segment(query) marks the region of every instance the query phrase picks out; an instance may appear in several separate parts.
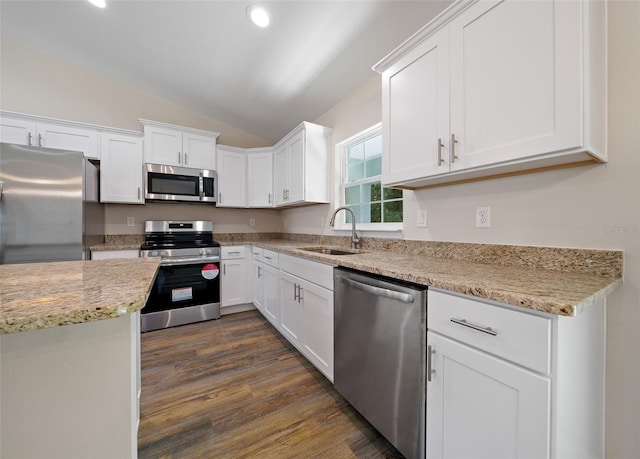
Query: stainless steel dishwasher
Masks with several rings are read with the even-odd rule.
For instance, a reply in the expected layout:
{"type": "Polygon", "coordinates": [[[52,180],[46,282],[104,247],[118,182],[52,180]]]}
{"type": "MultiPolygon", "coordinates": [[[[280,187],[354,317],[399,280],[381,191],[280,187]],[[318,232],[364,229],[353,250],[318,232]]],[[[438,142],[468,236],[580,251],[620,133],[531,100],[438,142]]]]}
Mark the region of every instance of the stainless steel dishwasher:
{"type": "Polygon", "coordinates": [[[392,444],[407,458],[425,458],[425,426],[426,404],[425,398],[426,338],[426,287],[342,268],[334,268],[334,300],[335,308],[334,385],[337,391],[358,411],[392,444]]]}

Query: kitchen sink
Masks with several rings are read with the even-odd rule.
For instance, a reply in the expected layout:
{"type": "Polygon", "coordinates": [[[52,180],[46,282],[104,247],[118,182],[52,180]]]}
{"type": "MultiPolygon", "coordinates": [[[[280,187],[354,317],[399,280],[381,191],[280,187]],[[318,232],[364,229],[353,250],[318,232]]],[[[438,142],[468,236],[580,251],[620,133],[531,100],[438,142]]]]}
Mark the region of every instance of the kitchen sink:
{"type": "Polygon", "coordinates": [[[329,255],[351,255],[361,253],[363,252],[358,251],[352,251],[341,249],[326,247],[316,247],[303,247],[299,249],[302,250],[329,255]]]}

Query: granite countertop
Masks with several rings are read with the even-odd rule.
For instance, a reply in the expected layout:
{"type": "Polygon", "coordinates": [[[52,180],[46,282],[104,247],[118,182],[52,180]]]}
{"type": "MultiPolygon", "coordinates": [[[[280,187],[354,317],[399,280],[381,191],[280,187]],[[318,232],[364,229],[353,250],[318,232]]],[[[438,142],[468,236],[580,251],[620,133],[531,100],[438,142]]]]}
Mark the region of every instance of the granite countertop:
{"type": "MultiPolygon", "coordinates": [[[[362,250],[352,255],[327,255],[301,250],[302,247],[321,246],[348,249],[349,237],[343,237],[278,233],[215,233],[214,238],[224,246],[241,245],[253,245],[326,263],[474,296],[529,309],[557,315],[572,316],[581,312],[584,308],[606,296],[622,283],[623,267],[623,255],[621,251],[485,244],[369,238],[361,238],[362,250]]],[[[131,245],[135,240],[122,240],[122,236],[112,236],[108,243],[90,249],[103,250],[121,250],[140,247],[131,245]]]]}
{"type": "Polygon", "coordinates": [[[113,318],[140,310],[144,305],[156,275],[160,258],[145,258],[143,259],[120,259],[93,261],[78,261],[0,265],[0,334],[12,333],[113,318]]]}
{"type": "MultiPolygon", "coordinates": [[[[574,266],[574,270],[545,269],[540,267],[521,266],[444,258],[421,254],[371,250],[362,250],[355,254],[334,256],[311,252],[299,249],[315,245],[298,241],[266,240],[246,243],[335,265],[465,294],[556,315],[573,316],[596,301],[606,296],[622,283],[622,278],[614,265],[609,273],[601,263],[597,265],[606,275],[588,273],[588,267],[574,266]]],[[[598,254],[605,258],[610,257],[613,264],[621,263],[622,252],[556,249],[559,257],[572,255],[579,259],[582,251],[594,261],[598,254]]],[[[504,248],[504,258],[514,255],[509,250],[517,251],[517,246],[494,246],[504,248]]],[[[540,255],[549,257],[548,248],[539,248],[540,255]]],[[[535,253],[535,248],[524,248],[535,253]]],[[[564,264],[578,263],[565,260],[564,264]]]]}

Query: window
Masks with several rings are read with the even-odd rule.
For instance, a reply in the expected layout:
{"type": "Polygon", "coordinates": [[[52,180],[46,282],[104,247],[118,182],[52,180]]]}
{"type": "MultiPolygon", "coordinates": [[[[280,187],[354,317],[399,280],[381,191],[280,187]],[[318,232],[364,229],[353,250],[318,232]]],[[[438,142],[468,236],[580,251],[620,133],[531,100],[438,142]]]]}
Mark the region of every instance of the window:
{"type": "MultiPolygon", "coordinates": [[[[382,140],[381,125],[378,124],[336,145],[341,164],[340,199],[340,204],[351,207],[356,215],[356,222],[365,229],[379,230],[384,229],[401,229],[403,220],[403,197],[402,190],[382,187],[381,182],[382,154],[382,140]]],[[[351,224],[351,217],[349,213],[344,213],[346,223],[351,224]]]]}

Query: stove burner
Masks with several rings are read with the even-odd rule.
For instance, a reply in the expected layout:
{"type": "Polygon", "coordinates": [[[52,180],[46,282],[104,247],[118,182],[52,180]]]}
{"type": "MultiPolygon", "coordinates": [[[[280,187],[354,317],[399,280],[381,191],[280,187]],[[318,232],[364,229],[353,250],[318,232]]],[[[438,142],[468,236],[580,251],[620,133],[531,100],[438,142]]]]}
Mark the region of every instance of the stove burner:
{"type": "Polygon", "coordinates": [[[145,224],[145,237],[144,242],[141,246],[140,250],[175,249],[202,248],[220,247],[220,243],[213,240],[213,227],[212,222],[202,221],[147,221],[145,224]]]}

